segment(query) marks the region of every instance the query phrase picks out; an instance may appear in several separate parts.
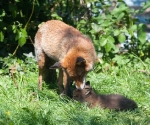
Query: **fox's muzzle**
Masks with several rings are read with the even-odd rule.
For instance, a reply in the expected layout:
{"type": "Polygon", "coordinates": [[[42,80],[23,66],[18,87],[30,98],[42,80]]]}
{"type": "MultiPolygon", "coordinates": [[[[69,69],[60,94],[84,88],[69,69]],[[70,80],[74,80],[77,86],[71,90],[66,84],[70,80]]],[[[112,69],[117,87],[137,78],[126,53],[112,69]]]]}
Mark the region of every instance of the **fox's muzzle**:
{"type": "Polygon", "coordinates": [[[83,89],[85,85],[86,80],[85,79],[84,77],[83,82],[77,81],[75,81],[76,85],[76,88],[79,89],[83,89]]]}

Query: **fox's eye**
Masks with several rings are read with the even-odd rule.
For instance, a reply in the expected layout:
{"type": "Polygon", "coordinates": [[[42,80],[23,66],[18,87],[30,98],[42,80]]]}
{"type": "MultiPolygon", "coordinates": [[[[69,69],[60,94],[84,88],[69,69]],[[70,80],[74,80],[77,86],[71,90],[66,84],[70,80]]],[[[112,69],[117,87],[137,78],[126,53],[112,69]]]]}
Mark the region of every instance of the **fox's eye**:
{"type": "Polygon", "coordinates": [[[81,75],[78,75],[78,77],[81,77],[81,75]]]}
{"type": "Polygon", "coordinates": [[[82,77],[84,75],[84,71],[83,73],[78,74],[78,77],[82,77]]]}

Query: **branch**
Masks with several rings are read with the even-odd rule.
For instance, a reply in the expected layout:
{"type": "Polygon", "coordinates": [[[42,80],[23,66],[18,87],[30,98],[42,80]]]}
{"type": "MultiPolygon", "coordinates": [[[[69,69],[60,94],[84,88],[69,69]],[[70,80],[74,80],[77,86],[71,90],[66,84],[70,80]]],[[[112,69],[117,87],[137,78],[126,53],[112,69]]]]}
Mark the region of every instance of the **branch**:
{"type": "Polygon", "coordinates": [[[35,0],[33,0],[33,4],[31,13],[29,18],[24,28],[26,29],[29,22],[30,21],[34,11],[35,0]]]}

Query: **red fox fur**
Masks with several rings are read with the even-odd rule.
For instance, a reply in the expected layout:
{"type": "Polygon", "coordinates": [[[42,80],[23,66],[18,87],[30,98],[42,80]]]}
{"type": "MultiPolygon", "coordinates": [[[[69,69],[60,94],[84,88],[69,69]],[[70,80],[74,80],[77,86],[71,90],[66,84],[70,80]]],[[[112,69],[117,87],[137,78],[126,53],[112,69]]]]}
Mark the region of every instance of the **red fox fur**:
{"type": "Polygon", "coordinates": [[[117,94],[100,95],[96,94],[92,89],[89,82],[87,82],[84,89],[80,90],[75,89],[73,92],[73,99],[80,102],[85,103],[85,102],[87,103],[89,107],[93,107],[98,106],[101,108],[104,108],[113,109],[117,111],[126,110],[131,110],[137,108],[137,104],[132,100],[125,97],[121,95],[117,94]]]}
{"type": "Polygon", "coordinates": [[[42,89],[42,78],[45,79],[46,73],[49,68],[47,68],[48,65],[52,65],[49,69],[54,69],[59,68],[58,86],[61,92],[63,91],[63,80],[64,82],[64,91],[66,95],[69,88],[72,81],[72,80],[75,81],[76,87],[79,89],[83,89],[85,84],[85,77],[88,72],[93,69],[94,64],[96,59],[96,54],[95,49],[91,40],[76,29],[66,24],[61,21],[55,20],[44,22],[38,30],[35,36],[35,53],[36,55],[39,68],[39,76],[38,81],[39,89],[42,89]],[[56,62],[53,66],[51,61],[55,61],[56,62]]]}

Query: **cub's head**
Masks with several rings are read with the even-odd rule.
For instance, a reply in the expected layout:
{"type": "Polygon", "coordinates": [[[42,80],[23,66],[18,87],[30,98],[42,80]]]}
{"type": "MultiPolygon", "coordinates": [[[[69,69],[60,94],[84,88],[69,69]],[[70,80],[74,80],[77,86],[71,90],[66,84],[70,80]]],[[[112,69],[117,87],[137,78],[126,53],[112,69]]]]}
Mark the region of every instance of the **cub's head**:
{"type": "Polygon", "coordinates": [[[84,102],[85,102],[87,98],[91,95],[92,88],[90,87],[90,83],[91,82],[87,81],[85,86],[84,89],[80,90],[79,89],[75,89],[73,92],[73,99],[77,101],[84,102]]]}
{"type": "Polygon", "coordinates": [[[62,68],[63,70],[67,75],[69,77],[74,81],[75,81],[76,87],[78,89],[83,89],[85,85],[86,80],[85,79],[86,76],[89,71],[93,69],[94,61],[91,61],[91,62],[85,57],[84,59],[82,56],[78,56],[74,54],[74,55],[72,54],[71,56],[67,56],[62,60],[58,62],[57,62],[52,66],[49,68],[62,68]]]}

